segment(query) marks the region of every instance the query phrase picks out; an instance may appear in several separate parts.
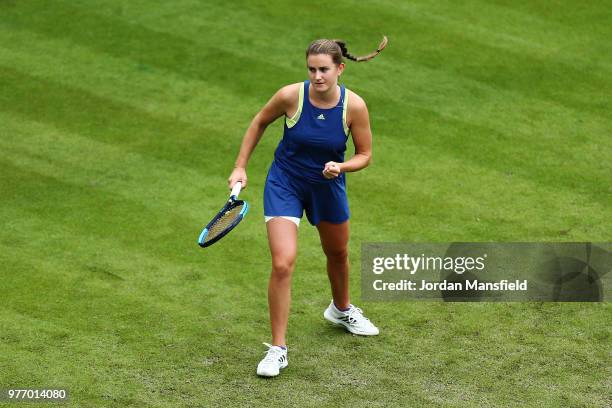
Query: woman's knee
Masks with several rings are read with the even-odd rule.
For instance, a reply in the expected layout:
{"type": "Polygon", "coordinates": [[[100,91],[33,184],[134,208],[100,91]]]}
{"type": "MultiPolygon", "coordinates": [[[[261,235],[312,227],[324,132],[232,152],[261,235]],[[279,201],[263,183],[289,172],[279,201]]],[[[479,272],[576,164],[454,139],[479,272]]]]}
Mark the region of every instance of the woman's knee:
{"type": "Polygon", "coordinates": [[[336,263],[343,263],[348,261],[348,248],[345,246],[334,248],[324,248],[324,252],[328,260],[328,261],[336,263]]]}
{"type": "Polygon", "coordinates": [[[278,280],[283,280],[290,279],[294,268],[294,260],[286,258],[279,259],[273,259],[272,264],[272,278],[278,280]]]}

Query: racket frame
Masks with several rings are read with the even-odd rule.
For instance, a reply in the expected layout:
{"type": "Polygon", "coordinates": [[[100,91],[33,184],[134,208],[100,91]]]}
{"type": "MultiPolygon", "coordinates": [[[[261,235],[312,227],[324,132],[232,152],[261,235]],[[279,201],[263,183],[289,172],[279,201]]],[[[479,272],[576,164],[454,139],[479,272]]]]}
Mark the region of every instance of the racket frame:
{"type": "Polygon", "coordinates": [[[242,200],[238,200],[237,198],[241,188],[241,183],[237,182],[233,188],[229,199],[222,209],[217,214],[206,226],[202,231],[198,239],[198,245],[203,248],[212,245],[230,232],[244,217],[247,213],[249,208],[248,202],[242,200]],[[217,220],[223,216],[228,211],[235,207],[243,204],[243,207],[235,220],[218,235],[212,239],[206,242],[205,241],[211,228],[217,220]]]}

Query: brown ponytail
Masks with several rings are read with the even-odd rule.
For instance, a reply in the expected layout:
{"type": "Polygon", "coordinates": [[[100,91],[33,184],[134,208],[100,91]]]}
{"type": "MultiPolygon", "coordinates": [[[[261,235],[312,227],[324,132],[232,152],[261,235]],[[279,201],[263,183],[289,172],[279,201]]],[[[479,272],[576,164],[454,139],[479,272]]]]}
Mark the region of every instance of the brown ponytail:
{"type": "Polygon", "coordinates": [[[310,44],[306,51],[306,56],[320,54],[326,54],[331,56],[334,63],[338,65],[343,62],[342,56],[352,61],[361,62],[367,61],[375,57],[386,47],[388,40],[386,36],[383,36],[383,40],[379,45],[376,51],[364,56],[354,56],[348,52],[345,41],[341,40],[332,40],[322,39],[314,41],[310,44]]]}
{"type": "Polygon", "coordinates": [[[346,42],[342,40],[332,40],[337,43],[341,50],[343,56],[348,59],[353,61],[360,62],[364,62],[374,58],[387,46],[388,40],[386,36],[383,36],[383,39],[379,45],[377,50],[367,55],[363,56],[356,57],[349,53],[346,46],[346,42]]]}

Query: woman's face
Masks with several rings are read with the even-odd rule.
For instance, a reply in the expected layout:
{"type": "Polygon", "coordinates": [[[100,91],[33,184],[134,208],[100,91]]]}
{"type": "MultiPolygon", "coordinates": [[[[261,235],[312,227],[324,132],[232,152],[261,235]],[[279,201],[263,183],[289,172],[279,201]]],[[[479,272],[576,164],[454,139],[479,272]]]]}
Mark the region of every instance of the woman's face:
{"type": "Polygon", "coordinates": [[[307,65],[310,81],[315,91],[324,93],[337,86],[339,76],[340,76],[344,68],[344,63],[337,65],[334,63],[331,56],[327,54],[314,54],[307,57],[307,65]]]}

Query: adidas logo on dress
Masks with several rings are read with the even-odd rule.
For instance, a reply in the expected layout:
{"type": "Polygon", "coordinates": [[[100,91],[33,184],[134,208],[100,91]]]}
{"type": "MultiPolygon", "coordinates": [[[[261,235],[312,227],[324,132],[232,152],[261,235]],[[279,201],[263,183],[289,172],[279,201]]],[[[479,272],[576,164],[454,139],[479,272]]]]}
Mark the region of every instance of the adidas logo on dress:
{"type": "Polygon", "coordinates": [[[320,120],[325,120],[325,116],[322,114],[321,114],[316,118],[320,120]]]}

